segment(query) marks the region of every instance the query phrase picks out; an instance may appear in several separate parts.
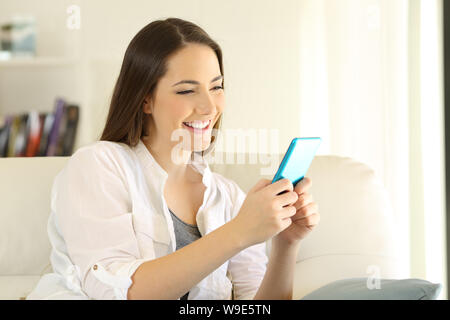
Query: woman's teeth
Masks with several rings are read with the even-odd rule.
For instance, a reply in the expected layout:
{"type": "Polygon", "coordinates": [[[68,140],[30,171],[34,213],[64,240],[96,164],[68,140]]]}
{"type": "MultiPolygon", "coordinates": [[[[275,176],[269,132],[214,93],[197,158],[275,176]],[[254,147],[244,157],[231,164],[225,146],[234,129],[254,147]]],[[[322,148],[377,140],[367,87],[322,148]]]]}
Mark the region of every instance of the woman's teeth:
{"type": "Polygon", "coordinates": [[[209,125],[210,121],[210,120],[206,121],[202,121],[188,122],[184,122],[182,123],[190,127],[198,129],[202,129],[206,128],[209,125]]]}

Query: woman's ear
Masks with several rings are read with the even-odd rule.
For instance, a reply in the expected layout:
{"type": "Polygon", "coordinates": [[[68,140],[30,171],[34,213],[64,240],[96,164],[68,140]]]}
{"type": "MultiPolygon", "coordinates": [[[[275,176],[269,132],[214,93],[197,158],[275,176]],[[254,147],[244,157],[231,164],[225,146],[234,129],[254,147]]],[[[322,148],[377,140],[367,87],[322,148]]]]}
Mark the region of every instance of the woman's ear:
{"type": "Polygon", "coordinates": [[[151,114],[152,110],[151,109],[151,100],[149,96],[147,96],[144,100],[143,105],[143,109],[144,113],[149,114],[151,114]]]}

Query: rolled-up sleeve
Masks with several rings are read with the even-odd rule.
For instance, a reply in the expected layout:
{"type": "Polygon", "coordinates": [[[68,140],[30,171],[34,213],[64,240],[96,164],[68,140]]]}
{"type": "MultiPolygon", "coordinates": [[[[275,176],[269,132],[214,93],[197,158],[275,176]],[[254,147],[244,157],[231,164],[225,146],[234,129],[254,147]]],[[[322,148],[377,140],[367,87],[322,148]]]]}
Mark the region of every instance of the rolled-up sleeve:
{"type": "MultiPolygon", "coordinates": [[[[266,253],[266,243],[265,242],[248,247],[234,256],[229,261],[228,270],[231,275],[234,291],[234,296],[236,300],[249,300],[253,299],[257,292],[264,277],[268,260],[266,253]]],[[[247,195],[242,190],[235,182],[230,180],[231,182],[231,202],[233,206],[232,217],[233,218],[237,215],[247,195]]]]}
{"type": "Polygon", "coordinates": [[[69,160],[59,181],[56,195],[55,208],[57,223],[66,244],[68,254],[75,266],[79,268],[81,288],[91,299],[127,299],[127,292],[132,283],[131,276],[144,260],[141,258],[133,227],[131,200],[125,178],[120,163],[117,158],[118,154],[101,144],[94,147],[85,147],[77,151],[69,160]]]}

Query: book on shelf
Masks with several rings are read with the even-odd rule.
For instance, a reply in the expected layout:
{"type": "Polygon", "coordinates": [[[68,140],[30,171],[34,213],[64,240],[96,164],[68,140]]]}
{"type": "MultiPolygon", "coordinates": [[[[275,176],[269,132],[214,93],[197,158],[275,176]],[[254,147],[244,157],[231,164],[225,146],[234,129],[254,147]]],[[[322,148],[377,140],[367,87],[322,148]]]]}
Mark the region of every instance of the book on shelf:
{"type": "Polygon", "coordinates": [[[77,130],[79,118],[79,106],[72,104],[68,104],[63,98],[56,98],[53,112],[46,113],[44,112],[39,113],[35,110],[25,113],[13,115],[6,115],[0,123],[0,157],[23,157],[46,156],[70,156],[73,151],[77,130]]]}
{"type": "Polygon", "coordinates": [[[14,157],[15,155],[15,148],[16,140],[17,138],[20,125],[21,125],[22,117],[23,116],[19,115],[15,117],[14,116],[10,129],[10,143],[8,144],[7,155],[9,157],[14,157]]]}
{"type": "Polygon", "coordinates": [[[62,137],[58,153],[65,155],[71,155],[73,152],[77,129],[77,125],[79,120],[79,106],[71,104],[67,106],[65,122],[64,123],[64,130],[65,134],[60,136],[62,137]]]}
{"type": "Polygon", "coordinates": [[[46,155],[49,156],[56,156],[56,150],[58,145],[58,141],[60,134],[60,129],[62,125],[66,102],[62,98],[57,98],[55,102],[54,121],[48,137],[48,145],[46,155]]]}
{"type": "Polygon", "coordinates": [[[29,139],[27,145],[25,153],[25,156],[29,157],[34,155],[38,152],[40,138],[42,130],[41,129],[41,119],[40,114],[36,111],[32,111],[29,113],[28,124],[27,122],[29,132],[28,139],[29,139]]]}
{"type": "Polygon", "coordinates": [[[44,120],[42,128],[41,138],[38,150],[38,152],[37,156],[46,156],[47,153],[48,139],[50,131],[53,125],[54,119],[54,115],[51,113],[49,113],[44,115],[44,120]]]}
{"type": "Polygon", "coordinates": [[[28,118],[28,114],[23,114],[18,117],[18,119],[17,132],[15,137],[15,141],[13,145],[12,152],[11,156],[16,156],[21,157],[25,156],[25,153],[28,140],[28,130],[27,126],[28,118]]]}
{"type": "Polygon", "coordinates": [[[8,142],[10,135],[10,131],[11,125],[13,118],[12,116],[6,116],[4,120],[4,123],[0,129],[0,156],[2,157],[6,157],[7,155],[8,146],[8,142]]]}

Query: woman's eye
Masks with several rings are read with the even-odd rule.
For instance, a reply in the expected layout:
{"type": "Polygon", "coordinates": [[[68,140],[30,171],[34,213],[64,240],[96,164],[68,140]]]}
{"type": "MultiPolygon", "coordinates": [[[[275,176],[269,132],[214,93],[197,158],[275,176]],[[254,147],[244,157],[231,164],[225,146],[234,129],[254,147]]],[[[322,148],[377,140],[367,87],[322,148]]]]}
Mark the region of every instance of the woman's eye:
{"type": "MultiPolygon", "coordinates": [[[[187,94],[193,92],[193,90],[187,90],[185,91],[177,92],[177,94],[181,94],[182,95],[187,94]]],[[[212,89],[215,90],[219,90],[224,88],[221,86],[216,86],[212,89]]]]}
{"type": "Polygon", "coordinates": [[[184,94],[192,92],[192,90],[189,90],[185,91],[177,92],[177,94],[184,94]]]}

